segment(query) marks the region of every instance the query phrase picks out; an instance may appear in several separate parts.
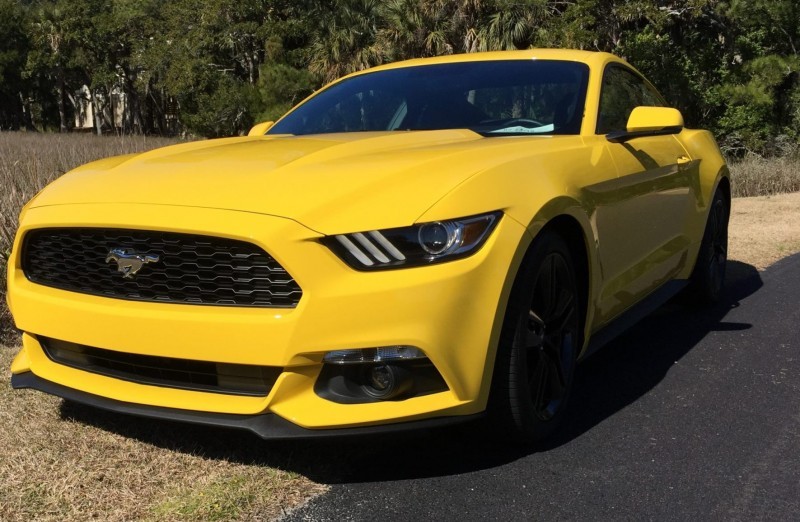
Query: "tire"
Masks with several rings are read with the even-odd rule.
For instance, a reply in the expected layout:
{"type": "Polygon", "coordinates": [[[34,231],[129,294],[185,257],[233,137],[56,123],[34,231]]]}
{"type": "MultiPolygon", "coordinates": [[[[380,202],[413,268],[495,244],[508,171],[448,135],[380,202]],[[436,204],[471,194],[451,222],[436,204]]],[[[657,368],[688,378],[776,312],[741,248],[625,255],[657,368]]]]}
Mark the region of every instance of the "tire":
{"type": "Polygon", "coordinates": [[[581,325],[580,302],[573,260],[566,242],[556,233],[545,230],[536,240],[527,253],[514,284],[503,324],[493,378],[491,413],[503,434],[514,441],[529,444],[540,442],[553,433],[562,419],[572,387],[582,331],[581,325]]]}
{"type": "Polygon", "coordinates": [[[719,301],[724,284],[727,260],[729,210],[727,200],[719,189],[717,190],[712,201],[703,237],[694,270],[690,278],[688,293],[694,301],[703,304],[713,304],[719,301]]]}

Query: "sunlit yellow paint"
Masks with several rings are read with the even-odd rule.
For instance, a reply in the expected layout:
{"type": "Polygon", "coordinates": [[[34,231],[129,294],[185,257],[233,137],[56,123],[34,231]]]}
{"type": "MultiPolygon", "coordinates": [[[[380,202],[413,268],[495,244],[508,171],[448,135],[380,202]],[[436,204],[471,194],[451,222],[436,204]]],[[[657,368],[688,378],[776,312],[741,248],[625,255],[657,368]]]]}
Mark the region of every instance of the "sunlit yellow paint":
{"type": "MultiPolygon", "coordinates": [[[[296,137],[263,135],[266,125],[245,137],[191,143],[91,163],[62,176],[26,206],[8,266],[8,300],[17,325],[25,332],[23,348],[12,367],[14,374],[32,370],[38,376],[85,392],[123,401],[190,410],[249,414],[270,411],[307,428],[347,427],[480,412],[486,407],[500,327],[517,268],[535,236],[554,219],[567,216],[583,231],[590,271],[586,337],[669,278],[686,278],[691,273],[706,219],[708,202],[727,170],[710,133],[685,129],[675,136],[631,140],[625,147],[594,134],[603,66],[623,61],[609,54],[578,51],[533,50],[440,57],[382,66],[391,68],[460,61],[508,59],[573,60],[587,63],[591,70],[581,135],[484,138],[468,130],[354,133],[296,137]],[[27,230],[50,226],[122,227],[206,234],[253,242],[274,256],[297,281],[305,294],[296,309],[233,308],[124,301],[63,291],[30,283],[20,269],[20,243],[27,230]],[[142,354],[245,364],[280,366],[286,369],[267,398],[237,397],[135,384],[80,371],[51,362],[44,354],[36,336],[46,336],[97,347],[142,354]],[[467,216],[499,209],[505,214],[484,247],[470,258],[426,267],[364,273],[352,270],[318,241],[326,235],[405,226],[415,223],[467,216]],[[398,344],[416,345],[428,355],[446,381],[449,391],[404,400],[369,404],[337,404],[317,396],[312,389],[325,351],[398,344]],[[658,219],[658,208],[684,211],[680,222],[658,219]]],[[[644,110],[633,123],[644,128],[676,118],[675,112],[644,110]]]]}
{"type": "Polygon", "coordinates": [[[629,118],[627,126],[627,130],[632,132],[653,131],[670,127],[684,127],[684,121],[681,113],[676,109],[665,107],[637,107],[632,112],[629,118]]]}
{"type": "Polygon", "coordinates": [[[265,134],[273,124],[273,121],[265,121],[267,122],[262,122],[255,125],[248,131],[248,136],[259,136],[265,134]]]}

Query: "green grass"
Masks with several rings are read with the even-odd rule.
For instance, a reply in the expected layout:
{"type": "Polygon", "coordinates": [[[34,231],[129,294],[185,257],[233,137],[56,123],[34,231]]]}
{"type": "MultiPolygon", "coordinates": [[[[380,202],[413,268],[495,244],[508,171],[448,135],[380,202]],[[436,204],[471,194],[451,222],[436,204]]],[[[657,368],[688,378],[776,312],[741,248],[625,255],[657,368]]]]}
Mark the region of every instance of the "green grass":
{"type": "Polygon", "coordinates": [[[250,505],[254,498],[251,492],[247,490],[248,478],[241,475],[223,478],[224,479],[200,488],[185,488],[171,495],[166,499],[153,507],[153,520],[156,521],[178,517],[185,520],[220,521],[237,519],[250,505]]]}
{"type": "Polygon", "coordinates": [[[262,470],[260,474],[247,471],[221,477],[212,480],[202,480],[200,484],[175,488],[168,491],[162,501],[152,507],[150,517],[153,521],[172,520],[220,521],[237,520],[257,510],[259,504],[269,503],[272,496],[273,484],[277,476],[270,480],[265,480],[264,473],[270,470],[262,470]]]}

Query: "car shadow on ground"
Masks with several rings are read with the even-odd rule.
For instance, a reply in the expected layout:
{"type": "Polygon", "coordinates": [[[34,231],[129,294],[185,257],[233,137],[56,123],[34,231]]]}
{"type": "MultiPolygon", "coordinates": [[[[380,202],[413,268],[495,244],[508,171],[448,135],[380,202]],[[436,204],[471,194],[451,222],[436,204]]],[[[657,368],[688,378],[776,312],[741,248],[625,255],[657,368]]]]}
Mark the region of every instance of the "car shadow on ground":
{"type": "Polygon", "coordinates": [[[317,482],[328,484],[409,479],[452,475],[493,468],[516,460],[536,451],[548,451],[567,444],[644,395],[661,381],[672,366],[691,350],[708,334],[714,331],[747,329],[752,325],[724,322],[725,314],[762,286],[760,275],[753,266],[734,261],[728,263],[728,278],[722,298],[715,307],[699,308],[679,297],[645,319],[579,366],[570,407],[561,429],[548,443],[535,449],[500,443],[490,435],[484,423],[475,423],[428,431],[355,438],[302,441],[264,441],[249,433],[138,418],[103,411],[71,402],[63,402],[61,416],[161,447],[211,458],[275,467],[300,473],[317,482]]]}

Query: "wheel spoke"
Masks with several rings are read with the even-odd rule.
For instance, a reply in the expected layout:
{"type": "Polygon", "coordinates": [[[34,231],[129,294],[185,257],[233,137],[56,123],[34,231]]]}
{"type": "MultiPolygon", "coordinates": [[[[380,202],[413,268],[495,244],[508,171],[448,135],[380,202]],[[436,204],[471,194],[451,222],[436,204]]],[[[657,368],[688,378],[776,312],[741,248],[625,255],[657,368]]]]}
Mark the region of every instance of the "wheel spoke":
{"type": "Polygon", "coordinates": [[[544,360],[545,358],[542,352],[536,352],[535,359],[535,368],[530,372],[529,387],[532,392],[532,398],[534,407],[537,411],[541,411],[546,406],[545,399],[548,377],[548,370],[547,365],[544,360]]]}
{"type": "Polygon", "coordinates": [[[557,303],[560,287],[560,283],[557,272],[558,272],[558,268],[555,255],[549,256],[550,262],[550,271],[549,275],[550,285],[550,292],[548,298],[548,313],[547,317],[548,319],[554,314],[557,303]]]}
{"type": "Polygon", "coordinates": [[[521,330],[524,338],[523,345],[526,349],[531,350],[540,348],[542,344],[544,337],[545,324],[542,320],[532,309],[528,311],[527,323],[521,330]]]}
{"type": "Polygon", "coordinates": [[[533,413],[542,421],[550,421],[560,410],[565,402],[573,376],[575,356],[571,340],[577,335],[578,321],[578,295],[569,258],[563,251],[554,250],[541,257],[531,282],[530,295],[527,310],[518,316],[518,325],[514,342],[517,349],[524,350],[524,365],[527,373],[521,382],[527,384],[527,396],[533,413]]]}
{"type": "Polygon", "coordinates": [[[572,368],[565,367],[565,358],[573,357],[571,349],[565,345],[571,342],[571,330],[575,327],[577,318],[576,299],[573,286],[570,282],[569,269],[563,258],[555,253],[546,257],[541,266],[535,283],[534,296],[535,308],[539,314],[531,310],[531,316],[542,322],[542,334],[539,355],[536,361],[536,367],[531,369],[529,374],[531,382],[531,396],[538,415],[544,419],[553,415],[565,393],[572,373],[572,368]]]}
{"type": "Polygon", "coordinates": [[[548,375],[549,375],[550,394],[553,399],[559,399],[561,398],[566,387],[566,380],[561,362],[558,360],[546,355],[544,358],[546,360],[549,367],[548,375]]]}
{"type": "Polygon", "coordinates": [[[553,302],[552,297],[554,290],[554,281],[552,277],[553,265],[553,257],[550,256],[545,259],[537,277],[534,288],[534,301],[537,305],[536,309],[539,316],[546,322],[550,314],[550,310],[553,302]]]}
{"type": "Polygon", "coordinates": [[[574,298],[573,294],[564,288],[561,288],[557,305],[554,308],[553,315],[547,322],[548,331],[558,332],[566,328],[569,324],[575,313],[575,307],[573,306],[574,298]]]}
{"type": "Polygon", "coordinates": [[[551,367],[552,372],[555,379],[561,387],[565,386],[567,381],[564,371],[562,358],[563,340],[561,335],[554,335],[546,341],[545,346],[544,355],[551,367]]]}

